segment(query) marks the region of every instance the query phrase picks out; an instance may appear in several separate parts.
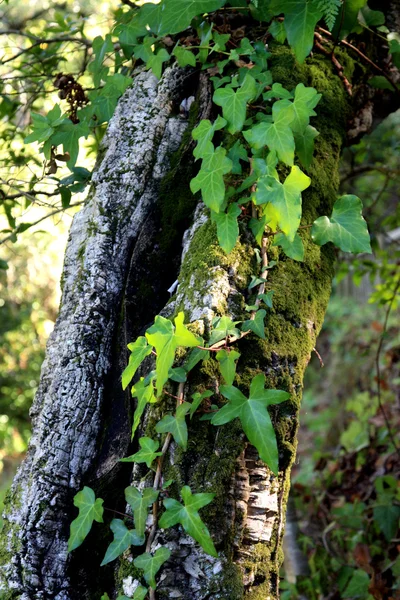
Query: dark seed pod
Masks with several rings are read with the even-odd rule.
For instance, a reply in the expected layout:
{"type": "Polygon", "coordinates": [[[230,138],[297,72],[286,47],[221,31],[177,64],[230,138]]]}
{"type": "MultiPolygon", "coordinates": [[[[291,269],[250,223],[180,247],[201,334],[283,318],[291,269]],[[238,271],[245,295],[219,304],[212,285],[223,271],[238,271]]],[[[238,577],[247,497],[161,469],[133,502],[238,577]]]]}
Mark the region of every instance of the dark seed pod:
{"type": "Polygon", "coordinates": [[[62,89],[58,92],[58,97],[61,99],[65,99],[67,95],[66,91],[62,89]]]}

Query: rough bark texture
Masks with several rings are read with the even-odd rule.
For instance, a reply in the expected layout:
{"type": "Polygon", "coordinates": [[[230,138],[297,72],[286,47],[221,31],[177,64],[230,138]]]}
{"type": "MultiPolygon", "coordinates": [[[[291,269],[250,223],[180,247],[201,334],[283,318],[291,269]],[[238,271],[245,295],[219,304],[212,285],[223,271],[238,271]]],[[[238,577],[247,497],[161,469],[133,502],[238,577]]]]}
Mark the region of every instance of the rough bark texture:
{"type": "MultiPolygon", "coordinates": [[[[211,317],[228,313],[233,317],[243,318],[249,278],[257,270],[251,235],[243,228],[240,242],[228,257],[218,246],[214,228],[200,203],[193,224],[184,237],[184,250],[177,293],[167,305],[167,289],[175,279],[181,256],[180,241],[195,206],[187,185],[194,172],[189,139],[190,128],[199,117],[209,115],[209,97],[206,84],[202,84],[188,122],[176,114],[180,99],[192,94],[197,84],[188,72],[168,69],[159,85],[152,75],[142,72],[122,98],[110,124],[87,205],[74,219],[65,260],[63,297],[59,318],[49,342],[38,393],[32,410],[33,434],[28,456],[17,475],[7,502],[1,562],[0,590],[5,598],[72,600],[78,598],[98,599],[103,591],[131,594],[138,574],[129,555],[122,559],[117,573],[108,569],[100,581],[97,568],[109,540],[92,535],[70,559],[66,551],[73,495],[87,483],[117,507],[128,480],[117,461],[129,451],[130,402],[119,390],[119,376],[126,359],[123,348],[149,325],[165,303],[165,315],[184,309],[188,321],[196,321],[199,332],[208,331],[211,317]]],[[[190,443],[186,454],[172,443],[165,463],[164,478],[174,480],[170,493],[176,496],[183,483],[191,485],[194,491],[215,491],[215,501],[202,512],[220,553],[218,560],[208,556],[178,528],[159,532],[153,544],[166,543],[173,555],[160,574],[159,596],[189,600],[276,599],[290,470],[294,458],[303,375],[320,329],[330,292],[334,256],[333,249],[313,245],[307,232],[302,232],[306,253],[305,263],[296,263],[270,247],[269,258],[280,260],[269,276],[274,295],[274,308],[267,314],[266,341],[251,335],[241,340],[237,384],[245,391],[254,374],[265,372],[268,386],[290,391],[291,399],[271,411],[279,442],[280,462],[279,478],[272,474],[245,440],[240,425],[235,422],[217,429],[195,417],[190,426],[190,443]]],[[[289,51],[282,46],[272,60],[273,77],[291,90],[300,80],[323,93],[315,125],[321,133],[316,142],[316,156],[310,171],[313,187],[304,194],[303,219],[308,224],[319,214],[329,214],[338,190],[338,163],[350,108],[349,100],[327,56],[316,56],[300,68],[289,51]]],[[[194,373],[184,393],[217,387],[217,365],[212,358],[194,373]]],[[[146,417],[141,430],[154,435],[154,424],[171,401],[165,399],[158,409],[146,417]]],[[[152,483],[140,481],[145,471],[135,466],[132,481],[138,486],[152,483]]],[[[353,64],[343,54],[342,61],[350,78],[353,64]]]]}

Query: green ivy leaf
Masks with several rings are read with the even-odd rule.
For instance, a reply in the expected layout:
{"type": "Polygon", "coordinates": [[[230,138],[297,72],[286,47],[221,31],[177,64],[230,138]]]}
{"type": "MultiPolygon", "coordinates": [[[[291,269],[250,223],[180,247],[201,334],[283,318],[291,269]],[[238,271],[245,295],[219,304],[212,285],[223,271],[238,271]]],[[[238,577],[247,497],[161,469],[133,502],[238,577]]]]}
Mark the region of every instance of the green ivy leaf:
{"type": "Polygon", "coordinates": [[[368,574],[365,571],[358,569],[353,572],[353,574],[351,578],[343,593],[343,598],[349,598],[366,597],[368,593],[370,578],[368,574]]]}
{"type": "Polygon", "coordinates": [[[247,102],[255,97],[257,93],[257,89],[255,79],[248,73],[243,81],[242,85],[235,91],[229,85],[223,88],[219,88],[214,92],[213,99],[214,103],[222,107],[223,117],[228,121],[228,131],[232,134],[242,130],[246,118],[247,102]]]}
{"type": "Polygon", "coordinates": [[[194,158],[204,158],[214,151],[214,147],[211,142],[215,131],[222,129],[226,124],[226,120],[219,115],[212,125],[208,119],[202,119],[197,127],[193,129],[192,134],[193,139],[197,141],[197,145],[193,152],[194,158]]]}
{"type": "Polygon", "coordinates": [[[301,133],[295,133],[294,135],[296,152],[303,167],[309,169],[313,158],[314,150],[314,140],[320,133],[312,126],[308,125],[305,130],[301,133]]]}
{"type": "Polygon", "coordinates": [[[69,152],[70,156],[70,160],[66,163],[70,169],[75,166],[78,157],[79,149],[79,139],[83,137],[87,138],[90,132],[88,123],[84,121],[76,124],[73,123],[67,118],[57,129],[50,139],[51,145],[57,146],[62,144],[64,152],[69,152]]]}
{"type": "Polygon", "coordinates": [[[157,500],[159,492],[152,488],[145,488],[142,493],[133,486],[130,486],[125,489],[125,497],[126,501],[131,507],[133,511],[135,528],[139,536],[144,536],[145,533],[146,523],[148,513],[148,508],[157,500]]]}
{"type": "Polygon", "coordinates": [[[284,23],[280,21],[274,20],[271,24],[268,30],[270,34],[274,37],[275,40],[282,44],[285,42],[286,38],[286,32],[285,28],[284,23]]]}
{"type": "Polygon", "coordinates": [[[165,415],[162,420],[158,422],[155,428],[158,433],[171,433],[176,443],[185,450],[187,449],[188,433],[185,416],[189,412],[191,404],[185,402],[177,407],[175,416],[169,415],[165,415]]]}
{"type": "Polygon", "coordinates": [[[217,224],[217,235],[219,244],[224,251],[229,254],[236,244],[239,234],[239,228],[237,218],[242,212],[238,204],[234,203],[229,205],[227,212],[222,212],[216,213],[213,211],[211,212],[212,220],[217,224]]]}
{"type": "Polygon", "coordinates": [[[125,390],[133,378],[138,368],[145,358],[151,354],[152,350],[152,346],[148,345],[147,339],[143,336],[139,336],[134,343],[131,343],[127,346],[131,353],[129,357],[128,365],[124,370],[122,374],[122,386],[123,390],[125,390]]]}
{"type": "Polygon", "coordinates": [[[131,438],[133,439],[135,433],[139,424],[144,411],[147,404],[156,402],[156,398],[154,394],[154,388],[152,382],[146,385],[146,380],[142,377],[139,382],[136,383],[132,389],[132,396],[138,398],[137,406],[134,413],[132,428],[131,438]]]}
{"type": "Polygon", "coordinates": [[[274,12],[274,14],[284,13],[284,24],[288,41],[294,52],[298,61],[302,63],[312,50],[314,39],[314,32],[316,24],[322,17],[322,12],[313,0],[273,0],[277,6],[278,13],[274,12]]]}
{"type": "Polygon", "coordinates": [[[201,393],[196,392],[192,396],[193,401],[190,405],[190,409],[189,414],[190,414],[190,418],[191,420],[196,411],[199,407],[204,399],[210,397],[214,394],[211,390],[207,390],[201,393]]]}
{"type": "Polygon", "coordinates": [[[191,51],[180,46],[176,46],[173,51],[173,54],[176,58],[179,66],[183,68],[189,65],[194,67],[196,64],[196,59],[195,55],[191,51]]]}
{"type": "Polygon", "coordinates": [[[260,294],[259,293],[257,297],[261,299],[266,305],[268,307],[272,309],[273,307],[273,297],[274,291],[272,290],[266,293],[260,294]]]}
{"type": "Polygon", "coordinates": [[[241,327],[242,331],[251,331],[256,334],[259,338],[265,339],[265,328],[264,319],[267,312],[263,309],[256,311],[254,319],[245,320],[241,327]]]}
{"type": "Polygon", "coordinates": [[[154,589],[156,588],[156,584],[155,577],[163,564],[170,558],[171,552],[167,547],[162,546],[156,550],[153,556],[147,552],[134,559],[133,564],[138,568],[144,570],[144,577],[147,583],[154,589]]]}
{"type": "Polygon", "coordinates": [[[296,86],[294,100],[291,106],[293,114],[293,118],[290,123],[290,126],[293,132],[299,134],[303,133],[306,128],[309,124],[310,118],[312,116],[316,116],[316,112],[313,110],[316,106],[322,96],[312,87],[306,87],[302,82],[296,86]]]}
{"type": "Polygon", "coordinates": [[[193,18],[204,13],[212,12],[222,7],[226,2],[226,0],[185,0],[183,3],[182,0],[163,0],[160,4],[160,20],[157,34],[174,34],[182,32],[189,27],[193,18]]]}
{"type": "Polygon", "coordinates": [[[236,371],[236,361],[240,358],[240,353],[234,350],[229,351],[229,352],[223,349],[219,351],[216,355],[216,359],[219,363],[220,370],[223,378],[226,385],[232,385],[235,377],[236,371]]]}
{"type": "Polygon", "coordinates": [[[275,83],[272,85],[272,89],[267,92],[263,94],[263,99],[266,100],[274,98],[279,99],[292,99],[293,97],[293,93],[287,90],[283,87],[281,83],[275,83]]]}
{"type": "Polygon", "coordinates": [[[356,28],[357,28],[359,11],[367,4],[367,0],[346,0],[342,5],[338,13],[332,32],[334,39],[338,38],[343,39],[356,28]]]}
{"type": "Polygon", "coordinates": [[[94,520],[102,524],[103,520],[103,501],[100,497],[96,499],[94,491],[90,488],[86,486],[74,496],[74,505],[80,510],[77,518],[73,520],[70,526],[70,534],[68,542],[68,551],[70,552],[80,546],[90,531],[94,520]]]}
{"type": "Polygon", "coordinates": [[[235,327],[240,321],[234,322],[227,316],[223,316],[219,318],[216,318],[213,322],[213,329],[210,336],[209,345],[211,346],[217,342],[228,337],[233,339],[238,339],[240,336],[240,330],[235,327]]]}
{"type": "Polygon", "coordinates": [[[298,233],[296,233],[293,241],[290,241],[286,235],[282,233],[278,233],[278,234],[274,236],[274,246],[280,246],[286,255],[294,260],[302,262],[304,259],[304,248],[303,243],[298,233]]]}
{"type": "Polygon", "coordinates": [[[148,592],[148,589],[140,585],[136,588],[136,589],[134,593],[133,600],[144,600],[148,592]]]}
{"type": "Polygon", "coordinates": [[[108,53],[114,52],[114,46],[111,38],[111,34],[107,34],[104,39],[100,36],[97,36],[93,41],[92,47],[95,58],[93,62],[90,63],[88,69],[93,75],[93,79],[95,87],[99,86],[102,80],[104,80],[110,68],[104,66],[103,63],[108,53]]]}
{"type": "Polygon", "coordinates": [[[180,523],[186,532],[201,545],[204,550],[212,556],[218,556],[209,532],[198,513],[199,509],[209,504],[213,499],[216,494],[210,493],[206,493],[192,494],[190,487],[184,486],[181,491],[181,495],[184,505],[174,499],[170,498],[165,499],[163,503],[166,509],[159,522],[160,528],[168,528],[180,523]]]}
{"type": "Polygon", "coordinates": [[[102,562],[100,566],[103,566],[114,560],[132,545],[139,546],[143,545],[145,541],[145,536],[140,534],[135,530],[128,530],[123,521],[119,519],[113,519],[111,522],[110,527],[114,535],[114,539],[109,546],[102,562]]]}
{"type": "Polygon", "coordinates": [[[209,358],[209,351],[198,348],[196,348],[191,351],[187,360],[184,364],[183,367],[187,373],[191,371],[199,362],[205,360],[209,358]]]}
{"type": "Polygon", "coordinates": [[[301,193],[310,185],[311,181],[297,166],[293,166],[290,173],[283,184],[282,184],[270,175],[259,180],[255,196],[256,204],[270,203],[274,209],[274,216],[280,229],[287,235],[289,241],[293,241],[296,232],[300,224],[301,216],[301,193]]]}
{"type": "Polygon", "coordinates": [[[286,100],[281,100],[274,103],[272,110],[273,122],[262,122],[248,130],[242,132],[245,138],[254,150],[259,150],[267,145],[271,151],[276,151],[278,157],[281,161],[290,166],[293,165],[295,144],[292,130],[290,126],[290,122],[295,116],[284,110],[279,110],[282,105],[278,103],[289,102],[286,100]]]}
{"type": "Polygon", "coordinates": [[[175,319],[175,328],[172,322],[159,315],[156,316],[154,325],[147,330],[145,335],[149,343],[155,347],[157,354],[156,363],[157,385],[157,396],[161,395],[165,383],[168,379],[169,370],[172,366],[175,356],[175,351],[179,346],[190,347],[201,345],[202,339],[190,332],[183,323],[184,321],[184,313],[180,312],[175,319]]]}
{"type": "Polygon", "coordinates": [[[332,215],[330,219],[326,216],[319,217],[313,224],[311,234],[314,243],[321,245],[332,242],[343,251],[356,253],[363,252],[371,253],[370,238],[366,222],[362,216],[362,205],[361,201],[357,196],[351,195],[344,195],[334,203],[332,215]]]}
{"type": "Polygon", "coordinates": [[[146,68],[152,70],[157,79],[161,78],[162,71],[162,67],[163,63],[169,61],[170,57],[169,53],[164,48],[160,48],[156,53],[152,53],[152,56],[147,60],[146,64],[146,68]]]}
{"type": "Polygon", "coordinates": [[[232,173],[235,174],[242,174],[242,167],[239,160],[246,162],[250,162],[248,157],[247,152],[243,144],[238,140],[234,144],[228,152],[228,158],[233,162],[232,173]]]}
{"type": "Polygon", "coordinates": [[[263,373],[254,377],[251,383],[249,400],[245,397],[241,391],[233,386],[221,386],[220,392],[230,401],[211,418],[212,425],[223,425],[236,418],[240,419],[244,431],[249,440],[256,448],[262,460],[266,463],[273,473],[278,474],[278,451],[275,433],[267,408],[272,404],[276,404],[287,400],[290,396],[287,392],[276,390],[265,390],[265,377],[263,373]]]}
{"type": "Polygon", "coordinates": [[[263,214],[260,219],[251,218],[249,222],[249,226],[258,244],[261,246],[262,240],[267,222],[267,217],[263,214]]]}
{"type": "Polygon", "coordinates": [[[193,194],[201,190],[204,203],[216,213],[220,212],[225,196],[225,192],[224,175],[230,172],[233,166],[232,162],[226,155],[226,151],[223,147],[219,146],[213,153],[203,158],[201,168],[196,177],[191,180],[190,187],[193,194]]]}
{"type": "Polygon", "coordinates": [[[152,439],[148,437],[141,437],[139,440],[140,450],[134,454],[126,458],[120,459],[120,462],[126,462],[145,463],[149,469],[150,469],[153,462],[156,458],[162,455],[162,452],[157,451],[159,447],[159,442],[152,439]]]}

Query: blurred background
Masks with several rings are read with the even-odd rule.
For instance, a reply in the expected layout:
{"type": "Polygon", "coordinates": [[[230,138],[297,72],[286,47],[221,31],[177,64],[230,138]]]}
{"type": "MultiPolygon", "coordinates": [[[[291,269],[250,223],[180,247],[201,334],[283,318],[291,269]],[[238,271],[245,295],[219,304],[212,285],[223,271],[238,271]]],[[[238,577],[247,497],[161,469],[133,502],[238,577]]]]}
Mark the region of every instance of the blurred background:
{"type": "MultiPolygon", "coordinates": [[[[331,301],[320,338],[306,375],[297,460],[293,472],[293,487],[289,509],[281,599],[336,600],[351,598],[387,600],[400,598],[399,520],[400,514],[399,468],[400,340],[399,302],[400,296],[400,224],[399,183],[400,111],[380,123],[357,145],[345,150],[341,167],[342,192],[356,194],[364,201],[364,214],[372,234],[373,255],[346,256],[339,254],[331,301]]],[[[52,330],[58,310],[63,254],[72,217],[84,197],[86,180],[92,169],[103,130],[99,126],[96,139],[85,140],[74,174],[60,163],[55,172],[45,172],[37,144],[24,145],[23,140],[29,132],[30,112],[45,110],[58,100],[53,78],[59,72],[75,73],[84,87],[90,90],[91,78],[84,72],[88,46],[78,40],[91,39],[109,32],[118,3],[70,0],[58,4],[20,0],[0,3],[0,57],[0,275],[0,503],[27,448],[30,432],[29,410],[37,387],[47,339],[52,330]],[[17,55],[45,30],[63,39],[60,43],[37,45],[32,53],[17,55]],[[31,39],[22,35],[28,29],[31,39]]]]}

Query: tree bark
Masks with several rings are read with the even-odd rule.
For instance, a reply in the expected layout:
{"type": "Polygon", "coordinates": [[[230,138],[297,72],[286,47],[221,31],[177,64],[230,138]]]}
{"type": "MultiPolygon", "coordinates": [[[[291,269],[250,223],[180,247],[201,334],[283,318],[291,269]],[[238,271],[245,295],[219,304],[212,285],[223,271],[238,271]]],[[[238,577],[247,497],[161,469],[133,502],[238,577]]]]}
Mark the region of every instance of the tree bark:
{"type": "MultiPolygon", "coordinates": [[[[217,243],[215,229],[203,205],[191,196],[188,183],[195,173],[190,132],[199,119],[211,116],[211,91],[205,75],[169,67],[159,83],[153,75],[142,71],[121,99],[108,128],[85,208],[74,217],[64,263],[62,303],[56,325],[49,341],[38,392],[32,410],[33,433],[28,454],[17,475],[7,500],[1,552],[0,591],[5,599],[40,600],[99,599],[103,592],[130,594],[138,573],[128,555],[116,567],[98,567],[109,541],[97,524],[81,548],[67,555],[68,527],[75,514],[71,499],[84,484],[92,486],[108,508],[124,511],[123,490],[131,481],[140,486],[144,472],[137,464],[132,472],[117,461],[136,450],[130,440],[132,401],[120,388],[120,375],[126,363],[126,344],[142,334],[159,312],[169,317],[184,309],[186,321],[195,321],[199,332],[207,332],[214,315],[228,314],[235,319],[243,318],[250,277],[257,269],[252,237],[243,227],[240,242],[227,257],[217,243]],[[179,114],[179,102],[193,94],[196,98],[187,120],[179,114]],[[178,277],[180,286],[170,300],[167,290],[178,277]]],[[[189,484],[194,492],[213,491],[217,497],[202,513],[219,551],[218,560],[207,555],[179,528],[158,532],[152,547],[165,543],[173,554],[160,573],[159,596],[189,600],[277,599],[285,512],[296,442],[303,376],[323,320],[330,293],[334,259],[333,248],[313,245],[307,229],[301,231],[306,253],[304,263],[296,263],[271,247],[268,258],[279,261],[267,278],[274,292],[274,307],[266,317],[266,341],[250,335],[241,341],[237,384],[245,390],[254,374],[265,373],[268,387],[288,390],[291,400],[270,410],[279,444],[280,476],[274,476],[247,442],[236,421],[217,429],[196,417],[191,421],[187,453],[172,443],[165,461],[164,478],[174,480],[169,493],[177,497],[182,485],[189,484]]],[[[281,46],[274,54],[271,64],[274,79],[290,89],[301,81],[323,93],[314,124],[320,132],[310,173],[313,186],[303,194],[303,224],[310,224],[319,214],[329,214],[338,192],[338,164],[349,118],[354,116],[352,104],[328,56],[316,55],[300,67],[289,50],[281,46]]],[[[195,371],[184,391],[188,399],[195,390],[218,389],[217,366],[212,358],[195,371]]],[[[167,397],[144,420],[140,431],[154,434],[154,423],[169,405],[167,397]]],[[[349,77],[353,63],[346,58],[349,77]]]]}

